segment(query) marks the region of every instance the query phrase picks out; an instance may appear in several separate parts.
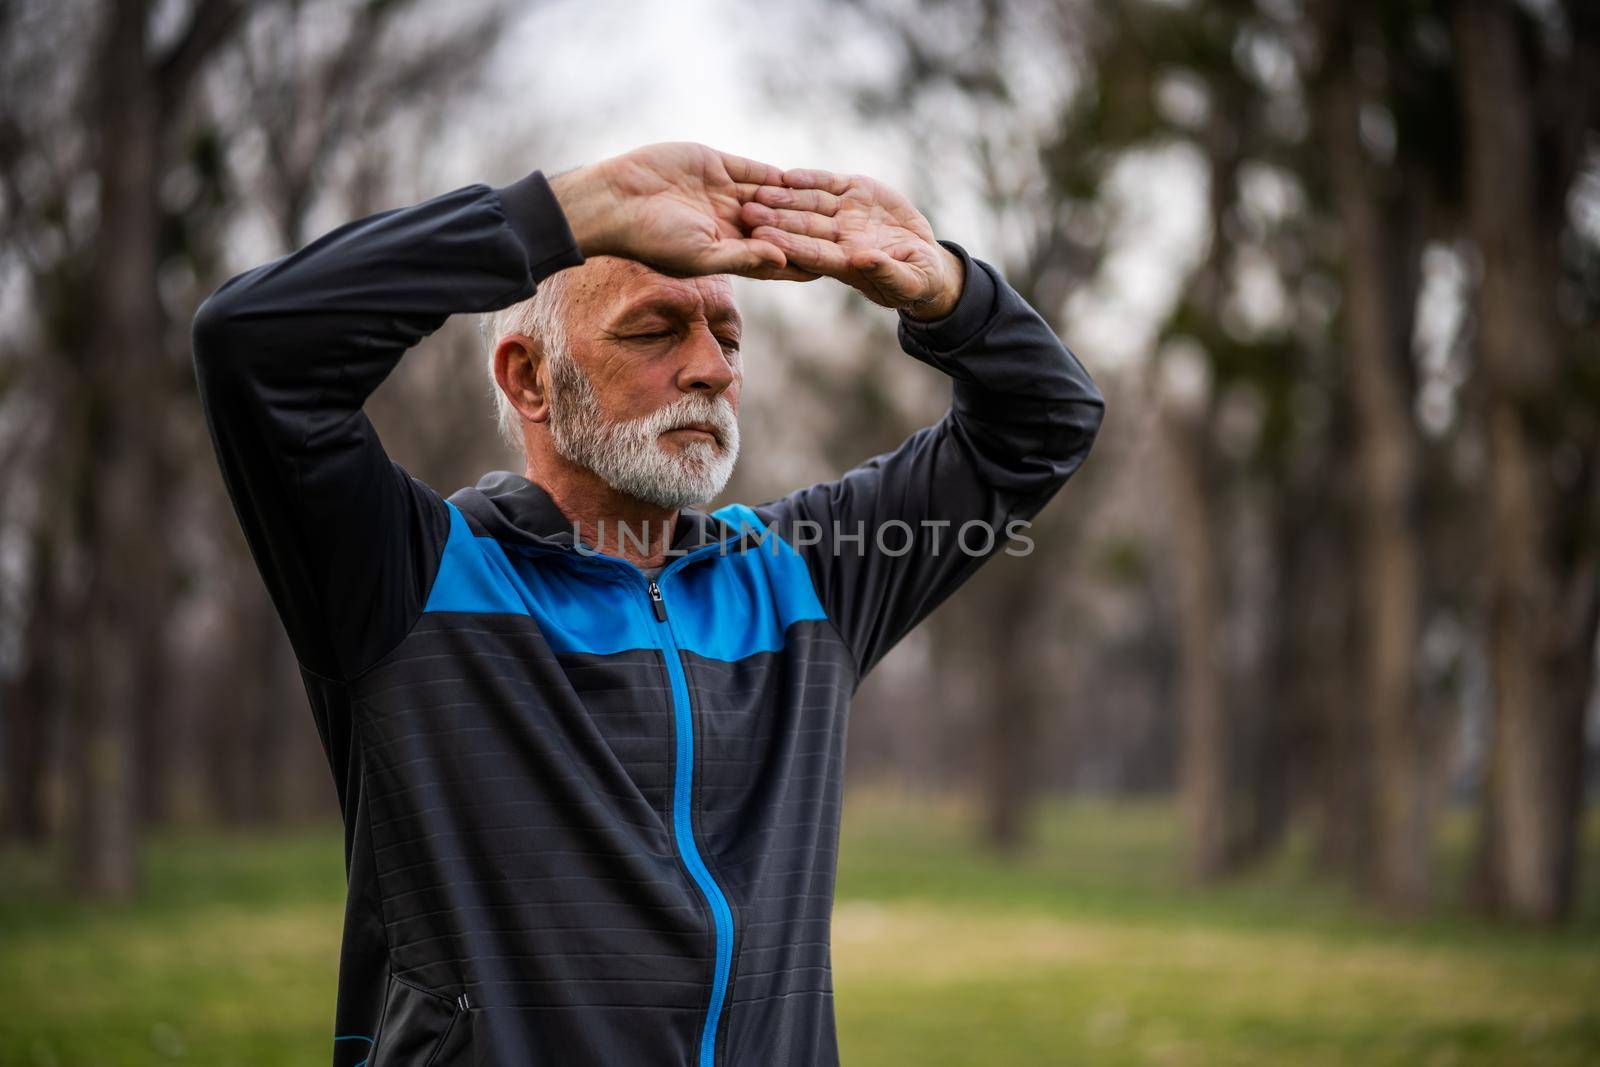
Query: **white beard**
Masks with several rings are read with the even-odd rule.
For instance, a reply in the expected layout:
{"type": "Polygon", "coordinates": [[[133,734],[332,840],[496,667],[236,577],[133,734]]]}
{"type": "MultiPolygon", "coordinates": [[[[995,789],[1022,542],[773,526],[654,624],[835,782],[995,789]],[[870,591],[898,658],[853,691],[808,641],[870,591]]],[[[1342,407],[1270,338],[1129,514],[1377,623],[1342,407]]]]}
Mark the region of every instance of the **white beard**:
{"type": "Polygon", "coordinates": [[[731,476],[739,450],[739,431],[735,411],[725,396],[712,400],[701,394],[688,394],[644,417],[610,422],[604,417],[589,379],[570,357],[559,356],[551,360],[551,433],[556,452],[573,464],[593,472],[616,491],[658,507],[676,509],[704,503],[719,495],[731,476]],[[659,439],[662,432],[698,422],[715,428],[719,442],[694,440],[675,452],[666,451],[659,439]]]}

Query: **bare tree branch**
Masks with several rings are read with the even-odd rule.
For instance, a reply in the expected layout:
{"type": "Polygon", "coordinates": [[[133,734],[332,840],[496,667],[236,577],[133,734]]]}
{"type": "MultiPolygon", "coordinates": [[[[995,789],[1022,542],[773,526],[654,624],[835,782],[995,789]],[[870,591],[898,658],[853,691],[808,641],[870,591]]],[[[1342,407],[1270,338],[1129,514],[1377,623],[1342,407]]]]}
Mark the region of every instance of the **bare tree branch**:
{"type": "Polygon", "coordinates": [[[168,107],[180,97],[196,74],[215,51],[228,41],[246,10],[245,5],[234,0],[200,0],[193,12],[187,27],[167,53],[155,61],[155,74],[159,95],[164,107],[168,107]]]}

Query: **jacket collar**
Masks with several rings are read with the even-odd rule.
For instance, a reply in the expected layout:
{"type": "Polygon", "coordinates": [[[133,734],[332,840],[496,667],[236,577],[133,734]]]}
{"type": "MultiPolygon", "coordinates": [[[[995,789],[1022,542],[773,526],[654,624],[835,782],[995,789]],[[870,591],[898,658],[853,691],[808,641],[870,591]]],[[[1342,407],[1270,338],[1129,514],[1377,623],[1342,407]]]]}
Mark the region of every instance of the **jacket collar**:
{"type": "MultiPolygon", "coordinates": [[[[496,470],[484,474],[474,486],[462,488],[450,495],[449,500],[479,524],[485,532],[502,541],[540,544],[551,547],[573,548],[573,526],[542,487],[511,471],[496,470]]],[[[671,549],[680,554],[708,544],[715,544],[739,533],[734,527],[699,509],[685,508],[678,513],[671,549]]]]}

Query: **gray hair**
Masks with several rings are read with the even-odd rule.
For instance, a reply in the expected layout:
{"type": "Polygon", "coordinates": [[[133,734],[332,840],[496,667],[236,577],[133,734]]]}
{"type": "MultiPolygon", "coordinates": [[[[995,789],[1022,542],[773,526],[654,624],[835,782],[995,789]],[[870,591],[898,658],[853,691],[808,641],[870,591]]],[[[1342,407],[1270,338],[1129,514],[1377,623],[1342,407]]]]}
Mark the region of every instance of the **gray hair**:
{"type": "Polygon", "coordinates": [[[500,339],[509,334],[520,333],[539,342],[545,359],[553,363],[570,360],[567,325],[568,283],[561,271],[540,281],[533,296],[501,310],[480,316],[479,329],[487,349],[487,371],[491,395],[496,406],[496,417],[499,434],[509,447],[522,454],[525,450],[519,413],[495,378],[494,353],[500,339]]]}

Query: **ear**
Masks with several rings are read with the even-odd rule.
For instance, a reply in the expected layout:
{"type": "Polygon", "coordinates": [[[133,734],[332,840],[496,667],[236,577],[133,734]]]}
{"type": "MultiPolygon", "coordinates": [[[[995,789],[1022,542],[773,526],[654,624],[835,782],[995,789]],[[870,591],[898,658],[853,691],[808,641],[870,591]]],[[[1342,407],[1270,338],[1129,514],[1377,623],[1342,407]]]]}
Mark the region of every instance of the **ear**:
{"type": "Polygon", "coordinates": [[[548,369],[542,353],[542,345],[536,339],[518,333],[504,335],[497,343],[494,354],[495,377],[500,388],[527,422],[544,423],[549,417],[548,369]]]}

